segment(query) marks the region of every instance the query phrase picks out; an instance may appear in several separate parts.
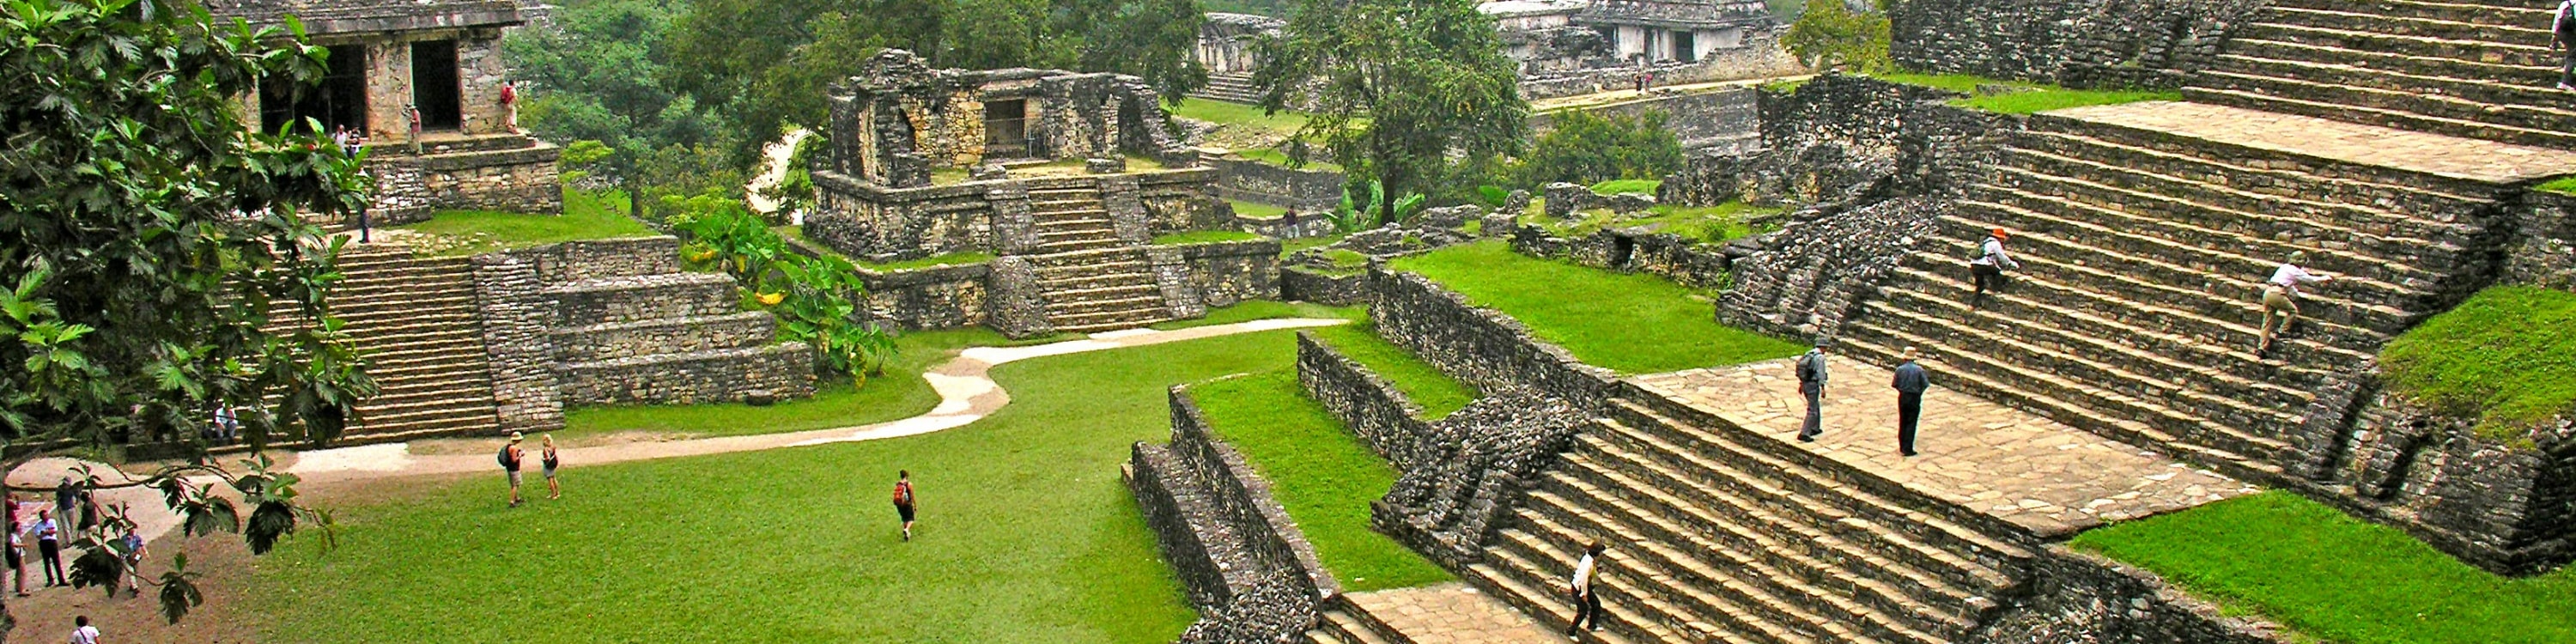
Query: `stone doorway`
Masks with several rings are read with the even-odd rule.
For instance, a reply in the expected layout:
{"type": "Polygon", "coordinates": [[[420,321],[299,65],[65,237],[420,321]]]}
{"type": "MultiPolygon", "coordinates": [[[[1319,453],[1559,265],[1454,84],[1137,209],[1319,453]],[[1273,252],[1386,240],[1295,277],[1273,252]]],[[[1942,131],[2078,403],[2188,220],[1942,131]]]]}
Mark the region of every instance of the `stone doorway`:
{"type": "Polygon", "coordinates": [[[260,130],[272,133],[291,128],[300,132],[308,126],[308,120],[317,121],[325,131],[345,126],[362,129],[366,127],[366,52],[361,44],[327,46],[327,75],[316,85],[301,85],[290,77],[262,78],[259,91],[260,130]]]}
{"type": "Polygon", "coordinates": [[[1027,102],[1021,99],[986,101],[984,118],[986,135],[985,157],[995,159],[1028,157],[1027,102]]]}
{"type": "Polygon", "coordinates": [[[1672,32],[1670,40],[1672,44],[1672,58],[1677,61],[1686,63],[1697,62],[1696,37],[1694,32],[1678,30],[1672,32]]]}
{"type": "Polygon", "coordinates": [[[419,111],[424,131],[461,129],[461,89],[458,66],[457,43],[453,40],[417,41],[410,47],[413,103],[419,111]]]}

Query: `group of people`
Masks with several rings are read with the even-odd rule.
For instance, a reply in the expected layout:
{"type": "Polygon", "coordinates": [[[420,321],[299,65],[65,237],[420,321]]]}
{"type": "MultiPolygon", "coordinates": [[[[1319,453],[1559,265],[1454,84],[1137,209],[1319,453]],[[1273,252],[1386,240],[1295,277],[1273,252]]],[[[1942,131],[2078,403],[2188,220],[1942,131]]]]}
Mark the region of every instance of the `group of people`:
{"type": "MultiPolygon", "coordinates": [[[[8,529],[5,560],[15,585],[13,591],[16,597],[31,597],[26,568],[31,546],[42,570],[45,588],[69,586],[74,582],[63,560],[63,547],[78,536],[96,531],[118,535],[99,534],[102,544],[123,561],[124,573],[121,578],[128,596],[139,596],[145,580],[141,567],[147,555],[146,541],[120,505],[102,505],[89,486],[64,476],[55,489],[52,502],[22,501],[13,493],[5,501],[8,529]]],[[[84,615],[76,616],[67,641],[71,644],[99,644],[103,633],[84,615]]]]}
{"type": "MultiPolygon", "coordinates": [[[[524,439],[523,433],[514,431],[509,434],[507,444],[499,451],[498,460],[505,472],[509,488],[509,507],[516,508],[524,503],[521,493],[522,477],[521,472],[525,454],[520,445],[524,439]]],[[[558,471],[561,465],[560,455],[550,434],[541,436],[541,461],[542,471],[550,492],[550,499],[561,499],[561,492],[558,471]]]]}

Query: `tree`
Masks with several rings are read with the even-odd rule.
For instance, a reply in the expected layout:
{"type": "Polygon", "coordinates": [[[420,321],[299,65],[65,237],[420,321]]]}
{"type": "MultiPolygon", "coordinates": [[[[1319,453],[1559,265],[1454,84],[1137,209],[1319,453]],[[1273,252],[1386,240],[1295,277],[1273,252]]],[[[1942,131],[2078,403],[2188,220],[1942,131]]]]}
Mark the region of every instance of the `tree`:
{"type": "Polygon", "coordinates": [[[1638,116],[1602,116],[1580,110],[1557,113],[1553,118],[1553,129],[1541,136],[1515,167],[1513,174],[1520,186],[1532,187],[1552,182],[1571,182],[1588,186],[1605,180],[1661,178],[1682,166],[1683,152],[1676,136],[1667,127],[1668,115],[1661,111],[1650,111],[1638,116]]]}
{"type": "MultiPolygon", "coordinates": [[[[1527,130],[1528,107],[1517,91],[1516,65],[1504,55],[1493,18],[1476,11],[1473,0],[1303,0],[1280,36],[1262,44],[1267,63],[1255,75],[1269,113],[1312,102],[1311,116],[1296,139],[1320,142],[1334,162],[1343,166],[1354,187],[1375,182],[1384,198],[1362,206],[1380,210],[1382,220],[1394,220],[1396,203],[1408,194],[1428,193],[1436,183],[1466,174],[1518,149],[1527,130]]],[[[1292,157],[1301,163],[1307,153],[1302,146],[1291,146],[1292,157]]]]}
{"type": "Polygon", "coordinates": [[[1817,69],[1839,66],[1862,72],[1878,72],[1893,68],[1890,56],[1891,23],[1883,11],[1855,12],[1840,1],[1808,2],[1806,9],[1783,38],[1783,46],[1810,68],[1817,69]]]}
{"type": "Polygon", "coordinates": [[[528,85],[523,121],[535,135],[554,141],[598,141],[612,152],[592,165],[592,174],[606,183],[626,188],[639,201],[645,201],[635,180],[649,171],[645,166],[664,148],[706,145],[726,147],[725,130],[712,110],[702,109],[691,98],[666,88],[661,79],[667,72],[654,51],[685,7],[669,0],[591,0],[561,5],[550,26],[514,30],[504,41],[505,52],[514,63],[513,74],[528,85]]]}
{"type": "MultiPolygon", "coordinates": [[[[94,487],[152,486],[184,517],[185,535],[240,532],[255,553],[264,553],[301,524],[329,531],[329,515],[298,504],[293,475],[270,473],[266,458],[248,458],[237,473],[205,460],[202,432],[217,407],[268,411],[243,415],[246,437],[256,450],[278,441],[328,442],[340,435],[356,401],[375,389],[328,306],[338,248],[305,215],[343,215],[364,204],[359,162],[312,135],[246,132],[235,98],[253,93],[261,78],[284,78],[312,87],[325,75],[324,49],[305,45],[298,25],[289,33],[214,23],[201,7],[168,0],[8,0],[0,22],[0,265],[11,278],[0,291],[0,430],[0,476],[44,455],[131,442],[174,442],[200,457],[144,477],[90,478],[94,487]],[[196,475],[220,476],[228,492],[181,478],[196,475]]],[[[74,537],[76,581],[96,584],[124,571],[98,532],[74,537]]],[[[201,599],[184,561],[157,582],[163,615],[175,622],[201,599]]]]}

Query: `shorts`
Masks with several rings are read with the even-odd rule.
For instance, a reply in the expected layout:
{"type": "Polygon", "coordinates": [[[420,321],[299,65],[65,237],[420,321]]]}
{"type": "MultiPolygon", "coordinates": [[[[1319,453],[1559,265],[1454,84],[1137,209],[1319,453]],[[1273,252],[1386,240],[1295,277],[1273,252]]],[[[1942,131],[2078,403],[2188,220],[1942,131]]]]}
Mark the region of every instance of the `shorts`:
{"type": "Polygon", "coordinates": [[[902,521],[908,523],[915,521],[915,509],[913,505],[907,504],[895,504],[902,521]]]}
{"type": "Polygon", "coordinates": [[[517,487],[521,484],[522,478],[522,473],[517,470],[508,470],[506,473],[509,484],[513,487],[517,487]]]}
{"type": "Polygon", "coordinates": [[[547,465],[543,467],[543,474],[545,478],[551,480],[556,478],[556,474],[558,469],[558,465],[547,465]]]}

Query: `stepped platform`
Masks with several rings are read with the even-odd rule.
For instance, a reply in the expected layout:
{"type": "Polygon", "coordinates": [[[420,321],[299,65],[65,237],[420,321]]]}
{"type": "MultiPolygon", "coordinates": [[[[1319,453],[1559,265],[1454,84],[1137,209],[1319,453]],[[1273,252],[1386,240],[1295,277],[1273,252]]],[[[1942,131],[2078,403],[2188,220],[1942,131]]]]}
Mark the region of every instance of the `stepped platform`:
{"type": "Polygon", "coordinates": [[[1793,440],[1804,419],[1804,401],[1797,391],[1793,359],[1633,377],[1629,381],[1645,391],[1776,440],[1779,446],[1797,449],[2016,528],[2028,537],[2051,541],[2108,523],[2175,511],[2259,491],[2254,486],[2038,416],[1939,386],[1945,378],[1937,369],[1931,375],[1936,386],[1926,394],[1914,458],[1900,457],[1896,443],[1896,408],[1891,371],[1845,359],[1828,358],[1832,384],[1826,392],[1822,436],[1810,444],[1793,440]]]}
{"type": "Polygon", "coordinates": [[[2576,172],[2576,152],[2482,140],[2206,103],[2152,101],[2065,109],[2046,112],[2050,116],[2150,131],[2263,150],[2492,184],[2516,184],[2576,172]]]}
{"type": "Polygon", "coordinates": [[[1314,644],[1559,644],[1571,641],[1558,632],[1541,625],[1501,601],[1470,586],[1454,582],[1417,587],[1340,595],[1322,617],[1320,625],[1307,634],[1307,641],[1314,644]]]}

